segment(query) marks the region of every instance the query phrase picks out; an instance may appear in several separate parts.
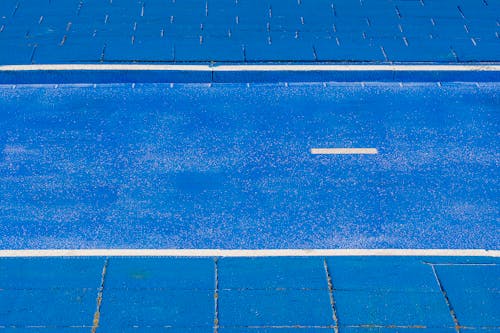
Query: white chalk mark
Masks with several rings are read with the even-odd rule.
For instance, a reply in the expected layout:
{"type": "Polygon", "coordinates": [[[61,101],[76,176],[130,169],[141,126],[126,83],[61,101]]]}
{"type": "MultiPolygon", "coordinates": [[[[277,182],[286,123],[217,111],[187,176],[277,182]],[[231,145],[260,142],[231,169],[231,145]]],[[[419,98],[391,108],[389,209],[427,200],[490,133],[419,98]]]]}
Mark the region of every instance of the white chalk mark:
{"type": "Polygon", "coordinates": [[[351,155],[349,154],[358,155],[369,155],[378,154],[378,150],[375,148],[313,148],[309,151],[314,155],[351,155]]]}

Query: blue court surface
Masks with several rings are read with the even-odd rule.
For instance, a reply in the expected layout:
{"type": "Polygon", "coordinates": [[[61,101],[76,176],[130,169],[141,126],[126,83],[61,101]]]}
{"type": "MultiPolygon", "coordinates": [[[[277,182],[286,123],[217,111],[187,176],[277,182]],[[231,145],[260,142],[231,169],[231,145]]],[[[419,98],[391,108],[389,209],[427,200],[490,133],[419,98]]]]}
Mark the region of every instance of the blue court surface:
{"type": "Polygon", "coordinates": [[[500,0],[0,0],[0,333],[103,332],[323,333],[500,333],[500,0]]]}
{"type": "Polygon", "coordinates": [[[0,89],[0,140],[2,148],[0,164],[1,249],[46,248],[212,248],[235,249],[273,248],[459,248],[498,249],[499,175],[500,86],[496,83],[467,84],[399,83],[303,83],[299,84],[173,84],[131,84],[72,86],[6,86],[0,89]],[[313,154],[312,148],[363,147],[377,150],[378,154],[346,155],[313,154]]]}

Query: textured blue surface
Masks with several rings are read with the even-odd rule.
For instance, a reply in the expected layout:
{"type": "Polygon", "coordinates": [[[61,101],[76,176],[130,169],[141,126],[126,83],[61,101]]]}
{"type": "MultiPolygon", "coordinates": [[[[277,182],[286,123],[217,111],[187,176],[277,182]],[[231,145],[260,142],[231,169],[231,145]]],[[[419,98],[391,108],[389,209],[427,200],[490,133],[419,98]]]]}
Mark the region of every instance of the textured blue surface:
{"type": "Polygon", "coordinates": [[[203,70],[187,71],[182,69],[165,71],[152,69],[144,70],[110,70],[106,69],[100,70],[39,70],[29,71],[7,70],[0,71],[0,85],[35,84],[99,84],[122,83],[270,83],[285,82],[292,83],[325,82],[436,82],[444,83],[451,82],[483,83],[500,82],[499,71],[467,70],[460,70],[456,68],[452,71],[435,69],[431,71],[411,70],[400,71],[388,70],[359,70],[339,69],[326,71],[314,70],[292,71],[289,66],[282,66],[280,70],[267,70],[235,71],[213,66],[203,70]]]}
{"type": "Polygon", "coordinates": [[[57,259],[49,258],[42,258],[35,260],[29,258],[19,259],[2,258],[0,268],[0,289],[44,289],[48,288],[52,289],[71,288],[96,288],[100,280],[99,275],[101,273],[104,260],[101,258],[77,259],[73,258],[57,259]]]}
{"type": "Polygon", "coordinates": [[[221,326],[300,326],[309,327],[314,326],[333,327],[335,323],[332,317],[332,312],[330,307],[328,290],[292,290],[221,290],[219,294],[219,318],[221,326]]]}
{"type": "Polygon", "coordinates": [[[440,292],[414,292],[410,290],[401,289],[399,292],[359,291],[354,290],[344,291],[337,291],[335,294],[337,309],[341,324],[348,326],[365,326],[376,325],[380,326],[427,327],[453,327],[453,322],[446,305],[440,292]]]}
{"type": "Polygon", "coordinates": [[[443,284],[449,288],[447,294],[454,307],[455,311],[460,318],[460,324],[466,326],[473,326],[478,325],[492,327],[500,327],[500,266],[496,265],[491,266],[487,265],[482,266],[476,265],[443,265],[436,268],[443,284]]]}
{"type": "Polygon", "coordinates": [[[108,265],[109,270],[106,280],[106,287],[113,289],[145,289],[149,286],[156,288],[175,290],[213,290],[214,284],[214,263],[204,259],[189,258],[185,259],[180,258],[167,260],[163,259],[147,258],[114,258],[108,265]],[[168,265],[168,269],[163,268],[165,261],[168,265]]]}
{"type": "Polygon", "coordinates": [[[250,258],[246,260],[227,258],[219,262],[219,281],[224,288],[235,289],[242,288],[255,290],[266,289],[286,289],[290,288],[295,289],[326,289],[323,262],[322,258],[250,258]]]}
{"type": "Polygon", "coordinates": [[[22,327],[31,326],[60,326],[64,327],[73,326],[86,326],[90,329],[92,325],[92,317],[95,310],[96,298],[96,289],[78,289],[74,288],[70,289],[62,288],[64,289],[45,289],[23,290],[4,290],[0,291],[0,326],[18,326],[22,327]]]}
{"type": "Polygon", "coordinates": [[[85,328],[89,333],[93,325],[97,332],[334,332],[365,332],[404,333],[457,332],[453,318],[457,320],[460,332],[500,332],[498,306],[498,258],[390,257],[228,258],[110,258],[0,259],[0,270],[14,276],[35,276],[43,265],[45,269],[42,280],[20,280],[18,285],[14,280],[0,284],[0,332],[80,332],[85,328]],[[95,284],[89,289],[80,279],[79,275],[87,276],[95,284]],[[351,276],[354,281],[347,281],[346,276],[351,276]]]}
{"type": "Polygon", "coordinates": [[[49,86],[5,86],[0,89],[0,234],[0,248],[83,248],[108,247],[155,248],[479,248],[498,249],[499,183],[499,112],[500,98],[498,84],[398,84],[368,83],[320,84],[225,84],[145,85],[49,86]],[[315,147],[373,147],[379,149],[379,155],[337,156],[314,156],[309,151],[315,147]]]}
{"type": "Polygon", "coordinates": [[[112,1],[88,0],[3,0],[0,6],[0,49],[10,52],[0,52],[0,64],[127,62],[404,62],[467,62],[498,61],[500,57],[499,20],[500,4],[499,0],[424,0],[420,1],[392,0],[274,0],[262,1],[240,0],[190,0],[186,1],[160,0],[116,0],[112,1]]]}
{"type": "Polygon", "coordinates": [[[429,274],[428,267],[424,266],[420,258],[415,258],[397,257],[390,261],[376,261],[369,257],[332,257],[327,260],[328,264],[337,269],[333,273],[336,282],[335,287],[338,290],[372,290],[380,292],[395,292],[403,290],[414,292],[439,292],[439,289],[435,282],[435,278],[429,274]]]}
{"type": "Polygon", "coordinates": [[[176,290],[178,291],[159,289],[155,289],[153,284],[144,284],[143,289],[130,289],[120,290],[114,289],[112,284],[111,289],[107,291],[101,307],[102,315],[100,322],[100,326],[103,330],[112,332],[121,331],[121,327],[145,326],[162,327],[160,326],[187,327],[212,327],[214,315],[213,316],[214,300],[213,291],[176,290]]]}

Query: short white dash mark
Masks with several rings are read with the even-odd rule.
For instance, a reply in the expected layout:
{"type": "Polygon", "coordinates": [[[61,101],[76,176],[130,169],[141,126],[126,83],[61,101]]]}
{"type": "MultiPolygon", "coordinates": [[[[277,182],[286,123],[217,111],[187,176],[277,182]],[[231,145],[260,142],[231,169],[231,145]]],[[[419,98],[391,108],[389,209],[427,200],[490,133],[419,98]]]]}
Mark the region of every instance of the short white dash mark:
{"type": "Polygon", "coordinates": [[[356,155],[371,155],[378,154],[378,150],[375,148],[312,148],[310,151],[311,154],[316,155],[347,155],[351,154],[356,155]]]}

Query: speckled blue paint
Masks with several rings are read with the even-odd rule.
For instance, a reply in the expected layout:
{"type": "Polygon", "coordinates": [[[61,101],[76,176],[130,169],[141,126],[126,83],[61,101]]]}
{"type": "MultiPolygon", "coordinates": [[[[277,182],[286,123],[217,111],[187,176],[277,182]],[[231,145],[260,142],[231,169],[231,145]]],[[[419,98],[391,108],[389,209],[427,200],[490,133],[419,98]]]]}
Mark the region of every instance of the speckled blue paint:
{"type": "Polygon", "coordinates": [[[4,0],[0,5],[0,48],[11,52],[0,52],[0,64],[130,62],[368,62],[477,62],[498,61],[500,57],[498,14],[500,7],[499,1],[453,0],[444,1],[366,0],[361,1],[341,0],[272,0],[255,2],[250,0],[191,0],[187,1],[149,0],[144,1],[128,0],[103,1],[97,0],[4,0]]]}
{"type": "Polygon", "coordinates": [[[416,83],[397,84],[385,83],[352,83],[318,84],[214,84],[181,84],[172,86],[159,84],[76,86],[5,86],[0,89],[0,233],[0,248],[93,248],[97,247],[166,248],[475,248],[498,249],[499,183],[499,112],[500,98],[498,84],[416,83]],[[373,147],[379,149],[379,155],[359,156],[312,156],[309,151],[312,147],[373,147]]]}

